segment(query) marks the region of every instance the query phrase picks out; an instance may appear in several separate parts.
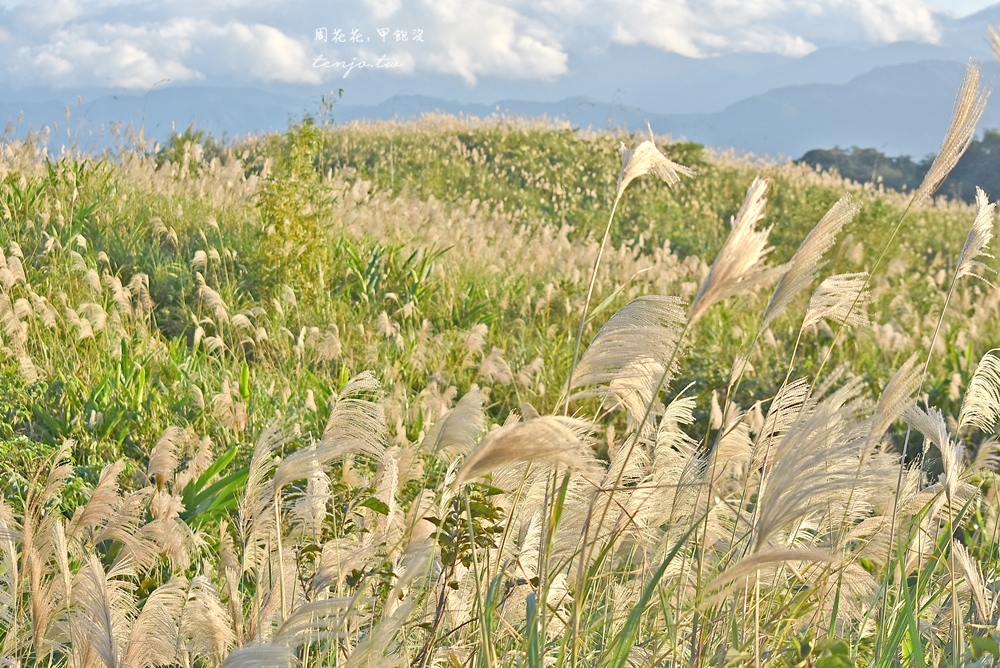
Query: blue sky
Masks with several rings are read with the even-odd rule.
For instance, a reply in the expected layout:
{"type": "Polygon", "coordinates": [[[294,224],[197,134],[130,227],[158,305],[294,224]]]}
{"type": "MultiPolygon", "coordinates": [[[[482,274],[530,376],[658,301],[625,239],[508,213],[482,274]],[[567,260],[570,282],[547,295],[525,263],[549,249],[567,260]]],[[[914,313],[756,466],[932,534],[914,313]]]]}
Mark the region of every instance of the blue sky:
{"type": "Polygon", "coordinates": [[[573,56],[631,45],[698,58],[746,52],[800,57],[828,45],[866,46],[905,41],[936,43],[941,37],[943,19],[968,14],[991,3],[975,0],[284,0],[279,13],[274,2],[259,0],[27,0],[8,3],[0,18],[0,82],[10,87],[54,88],[95,87],[142,91],[157,85],[210,84],[329,86],[354,73],[382,69],[406,85],[407,77],[447,79],[457,87],[474,87],[484,78],[549,82],[566,75],[573,56]],[[326,41],[315,39],[319,28],[326,28],[326,41]]]}
{"type": "Polygon", "coordinates": [[[952,13],[957,16],[966,16],[995,3],[990,0],[934,0],[927,3],[936,8],[952,13]]]}

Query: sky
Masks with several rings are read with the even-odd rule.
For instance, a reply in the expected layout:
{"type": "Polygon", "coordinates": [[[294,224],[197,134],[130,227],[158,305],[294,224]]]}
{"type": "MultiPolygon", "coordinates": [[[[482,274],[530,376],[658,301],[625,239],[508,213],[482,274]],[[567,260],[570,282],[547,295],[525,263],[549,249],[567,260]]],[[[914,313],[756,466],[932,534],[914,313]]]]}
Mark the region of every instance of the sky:
{"type": "Polygon", "coordinates": [[[927,4],[938,9],[952,13],[960,17],[969,15],[994,3],[990,0],[936,0],[927,4]]]}
{"type": "Polygon", "coordinates": [[[403,86],[409,76],[445,77],[457,87],[474,87],[485,77],[531,81],[552,81],[566,75],[574,58],[583,53],[594,55],[619,46],[646,47],[698,59],[737,53],[760,53],[799,58],[827,45],[879,45],[905,41],[938,43],[945,19],[963,16],[991,4],[978,0],[284,0],[278,13],[272,0],[173,0],[165,3],[142,0],[6,0],[0,19],[0,82],[9,88],[36,87],[64,90],[82,86],[141,91],[162,85],[201,84],[326,86],[361,75],[397,77],[403,86]]]}

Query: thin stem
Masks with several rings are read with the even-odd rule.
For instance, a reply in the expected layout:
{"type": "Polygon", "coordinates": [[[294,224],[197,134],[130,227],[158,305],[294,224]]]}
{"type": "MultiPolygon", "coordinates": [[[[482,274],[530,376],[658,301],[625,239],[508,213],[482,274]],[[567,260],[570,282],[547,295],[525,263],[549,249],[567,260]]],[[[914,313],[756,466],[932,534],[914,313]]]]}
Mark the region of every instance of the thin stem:
{"type": "Polygon", "coordinates": [[[612,223],[621,195],[619,194],[615,199],[612,208],[593,268],[583,312],[577,332],[572,359],[565,388],[565,397],[563,409],[564,415],[568,413],[573,376],[578,362],[581,345],[590,305],[595,287],[598,272],[609,237],[612,223]]]}
{"type": "Polygon", "coordinates": [[[281,613],[280,618],[282,622],[285,620],[286,606],[285,574],[281,531],[280,502],[280,491],[276,489],[273,502],[276,527],[276,535],[278,559],[279,571],[279,582],[281,613]]]}

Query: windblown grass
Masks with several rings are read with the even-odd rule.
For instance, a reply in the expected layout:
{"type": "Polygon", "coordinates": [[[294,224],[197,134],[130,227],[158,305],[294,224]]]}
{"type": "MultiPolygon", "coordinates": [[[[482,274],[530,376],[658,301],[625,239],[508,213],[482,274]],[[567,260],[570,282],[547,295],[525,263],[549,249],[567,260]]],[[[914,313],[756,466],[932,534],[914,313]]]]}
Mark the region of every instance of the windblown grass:
{"type": "MultiPolygon", "coordinates": [[[[30,144],[6,143],[0,152],[0,407],[5,496],[0,508],[0,648],[11,663],[86,666],[368,666],[941,665],[993,660],[1000,652],[996,486],[1000,297],[990,282],[994,206],[984,192],[974,206],[932,199],[932,183],[913,205],[907,195],[872,190],[794,165],[776,165],[652,138],[578,132],[538,122],[428,118],[413,124],[304,125],[223,148],[187,143],[155,156],[133,149],[100,159],[71,153],[47,159],[30,144]]],[[[962,89],[971,106],[951,134],[966,132],[981,98],[975,80],[962,89]]],[[[959,151],[965,134],[945,143],[959,151]]]]}

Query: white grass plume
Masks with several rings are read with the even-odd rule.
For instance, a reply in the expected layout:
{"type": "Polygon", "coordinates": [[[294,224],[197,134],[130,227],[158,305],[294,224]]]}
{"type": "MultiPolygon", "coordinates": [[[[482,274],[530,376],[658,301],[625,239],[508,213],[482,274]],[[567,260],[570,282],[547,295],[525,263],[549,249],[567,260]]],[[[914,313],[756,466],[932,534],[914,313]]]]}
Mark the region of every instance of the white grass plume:
{"type": "Polygon", "coordinates": [[[759,264],[772,249],[767,245],[770,229],[757,230],[756,226],[763,216],[769,182],[757,176],[749,187],[743,205],[731,222],[731,231],[717,256],[692,304],[689,320],[693,324],[713,305],[724,299],[753,289],[771,273],[759,264]]]}
{"type": "Polygon", "coordinates": [[[131,604],[132,596],[131,591],[122,591],[126,583],[117,577],[131,573],[127,563],[106,573],[97,555],[92,553],[77,575],[73,588],[74,610],[70,618],[70,626],[74,644],[80,652],[85,648],[96,655],[106,668],[119,668],[121,642],[128,630],[129,619],[135,612],[131,604]]]}
{"type": "Polygon", "coordinates": [[[265,644],[245,646],[235,650],[228,655],[221,668],[294,668],[299,662],[293,650],[287,646],[265,644]]]}
{"type": "Polygon", "coordinates": [[[968,385],[959,418],[959,428],[974,427],[991,434],[1000,419],[1000,359],[994,349],[986,353],[980,361],[968,385]]]}
{"type": "Polygon", "coordinates": [[[797,294],[810,285],[823,265],[823,257],[834,244],[838,235],[844,226],[849,223],[860,210],[860,205],[853,201],[848,194],[833,205],[802,242],[789,264],[787,270],[779,281],[765,310],[760,329],[766,329],[787,307],[793,300],[797,294]]]}
{"type": "Polygon", "coordinates": [[[131,668],[146,668],[174,663],[178,645],[178,626],[186,599],[188,584],[184,578],[175,576],[152,591],[132,625],[122,665],[131,668]]]}
{"type": "Polygon", "coordinates": [[[994,613],[997,602],[987,589],[981,566],[961,542],[954,540],[951,544],[951,548],[971,590],[973,599],[980,618],[980,623],[989,625],[994,623],[994,613]]]}
{"type": "Polygon", "coordinates": [[[784,564],[797,565],[796,572],[801,571],[801,565],[836,561],[836,556],[826,551],[817,549],[796,549],[778,548],[778,549],[763,551],[743,558],[721,573],[707,585],[705,603],[710,605],[715,603],[759,579],[769,582],[775,579],[776,572],[775,565],[779,568],[784,564]]]}
{"type": "Polygon", "coordinates": [[[941,147],[914,197],[914,204],[918,204],[933,195],[958,162],[973,140],[977,126],[987,105],[989,93],[981,88],[981,67],[970,62],[966,70],[965,78],[957,96],[949,128],[941,147]]]}
{"type": "Polygon", "coordinates": [[[803,329],[818,324],[823,320],[829,320],[838,324],[854,326],[868,324],[867,307],[872,303],[872,297],[867,288],[868,275],[865,271],[856,273],[838,274],[826,278],[817,288],[810,299],[802,325],[803,329]]]}
{"type": "Polygon", "coordinates": [[[374,458],[380,457],[386,443],[387,431],[383,406],[374,399],[379,391],[380,385],[372,372],[366,371],[348,381],[342,391],[331,399],[332,409],[319,445],[300,450],[286,457],[277,468],[274,478],[274,490],[279,490],[292,481],[309,477],[315,465],[326,466],[336,459],[350,453],[362,453],[374,458]]]}
{"type": "MultiPolygon", "coordinates": [[[[635,298],[612,316],[599,331],[582,357],[573,377],[573,388],[592,388],[575,394],[573,398],[599,396],[623,405],[628,412],[631,424],[637,424],[655,398],[653,393],[665,372],[669,371],[665,365],[673,358],[683,325],[684,313],[677,298],[657,295],[635,298]]],[[[665,388],[670,376],[662,384],[665,388]]]]}
{"type": "Polygon", "coordinates": [[[534,420],[518,423],[496,429],[488,434],[469,454],[458,471],[453,484],[456,488],[468,481],[488,473],[497,468],[518,462],[542,461],[566,464],[575,468],[585,468],[588,463],[586,455],[592,446],[588,435],[592,433],[594,428],[589,422],[573,418],[554,416],[544,416],[534,420]]]}
{"type": "Polygon", "coordinates": [[[964,480],[964,471],[965,449],[961,442],[953,440],[949,434],[944,415],[937,408],[924,409],[914,406],[907,410],[904,416],[910,425],[923,434],[925,438],[937,447],[941,456],[943,472],[939,475],[939,481],[945,493],[945,498],[951,503],[960,505],[975,495],[977,489],[964,480]]]}
{"type": "Polygon", "coordinates": [[[622,166],[616,190],[616,198],[620,198],[628,186],[634,179],[644,175],[652,174],[658,177],[671,187],[679,184],[681,176],[691,177],[695,174],[694,170],[674,162],[665,157],[651,140],[645,140],[633,149],[628,148],[622,143],[620,147],[622,166]]]}
{"type": "MultiPolygon", "coordinates": [[[[976,192],[977,213],[958,261],[955,278],[957,280],[965,276],[976,276],[974,269],[978,267],[991,272],[994,270],[977,259],[981,257],[994,257],[987,252],[988,246],[994,235],[994,227],[996,203],[990,203],[986,194],[981,188],[977,187],[976,192]]],[[[985,281],[992,286],[991,282],[985,281]]]]}
{"type": "Polygon", "coordinates": [[[177,453],[178,448],[182,446],[186,438],[185,431],[176,426],[170,426],[165,429],[150,453],[146,474],[148,480],[155,480],[157,487],[162,489],[166,479],[173,474],[179,463],[177,453]]]}
{"type": "Polygon", "coordinates": [[[332,409],[323,434],[322,445],[326,447],[332,447],[342,452],[361,452],[376,458],[380,456],[385,444],[387,433],[384,411],[381,404],[377,401],[380,390],[380,384],[371,371],[364,371],[348,381],[344,388],[331,399],[332,409]]]}
{"type": "Polygon", "coordinates": [[[860,379],[849,382],[818,404],[808,419],[797,420],[774,448],[773,462],[762,483],[758,501],[760,509],[752,543],[755,552],[768,543],[769,538],[793,523],[827,508],[829,503],[864,482],[867,470],[859,470],[857,433],[853,432],[861,421],[860,379]]]}
{"type": "Polygon", "coordinates": [[[914,352],[900,367],[886,386],[878,400],[871,422],[869,437],[873,442],[880,441],[889,427],[901,417],[915,402],[915,396],[922,383],[922,372],[917,363],[917,356],[914,352]]]}
{"type": "Polygon", "coordinates": [[[484,401],[482,391],[474,384],[454,407],[434,423],[420,445],[421,451],[436,454],[449,462],[456,457],[469,452],[476,445],[476,440],[484,427],[485,420],[483,408],[484,401]]]}
{"type": "Polygon", "coordinates": [[[812,406],[806,404],[809,394],[809,385],[804,377],[782,385],[772,401],[765,418],[763,425],[757,434],[754,447],[752,466],[756,467],[761,465],[774,445],[779,442],[780,438],[795,422],[799,417],[806,418],[811,414],[812,406]]]}
{"type": "Polygon", "coordinates": [[[406,622],[415,607],[415,601],[406,599],[392,614],[383,618],[354,649],[352,653],[343,664],[344,668],[380,668],[392,664],[391,660],[387,660],[385,654],[393,639],[406,622]]]}
{"type": "Polygon", "coordinates": [[[191,580],[183,615],[179,628],[180,638],[186,650],[195,658],[202,658],[217,666],[235,644],[235,637],[231,615],[221,601],[218,592],[212,582],[205,575],[197,575],[191,580]]]}

